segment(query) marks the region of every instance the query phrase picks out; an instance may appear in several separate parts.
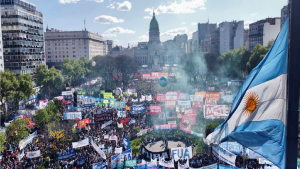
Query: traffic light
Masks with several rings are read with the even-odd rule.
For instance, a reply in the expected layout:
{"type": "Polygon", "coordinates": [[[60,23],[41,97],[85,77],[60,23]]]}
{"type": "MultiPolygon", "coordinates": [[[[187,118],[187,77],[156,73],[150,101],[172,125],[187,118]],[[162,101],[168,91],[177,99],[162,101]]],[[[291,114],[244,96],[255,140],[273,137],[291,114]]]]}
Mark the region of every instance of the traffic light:
{"type": "Polygon", "coordinates": [[[77,107],[77,91],[75,91],[73,95],[74,97],[73,96],[74,100],[73,105],[75,107],[77,107]]]}

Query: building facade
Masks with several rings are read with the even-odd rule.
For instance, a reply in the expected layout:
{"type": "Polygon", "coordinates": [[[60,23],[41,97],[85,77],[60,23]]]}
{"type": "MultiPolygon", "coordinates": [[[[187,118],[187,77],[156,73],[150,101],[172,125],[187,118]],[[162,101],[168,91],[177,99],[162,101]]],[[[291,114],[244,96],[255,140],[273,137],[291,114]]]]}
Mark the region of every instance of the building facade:
{"type": "Polygon", "coordinates": [[[217,28],[217,24],[210,24],[209,21],[206,23],[198,23],[198,41],[199,45],[198,43],[199,47],[201,45],[201,41],[205,39],[209,31],[209,30],[213,30],[217,28]]]}
{"type": "Polygon", "coordinates": [[[281,10],[281,27],[279,28],[282,28],[285,22],[289,15],[289,14],[288,10],[289,12],[288,6],[284,6],[281,10]]]}
{"type": "Polygon", "coordinates": [[[267,18],[263,20],[258,21],[249,25],[249,50],[252,51],[254,47],[258,44],[262,44],[263,46],[267,46],[268,42],[272,40],[275,40],[277,36],[280,31],[281,21],[282,20],[278,17],[279,18],[267,18]]]}
{"type": "Polygon", "coordinates": [[[106,41],[107,45],[108,52],[110,55],[113,48],[114,48],[114,44],[113,40],[108,40],[106,41]]]}
{"type": "Polygon", "coordinates": [[[2,30],[3,46],[4,64],[4,68],[9,70],[17,74],[24,74],[28,73],[32,75],[34,74],[38,66],[46,63],[44,55],[44,46],[43,23],[43,16],[41,12],[36,11],[36,7],[35,5],[24,0],[1,0],[1,22],[2,30]]]}
{"type": "MultiPolygon", "coordinates": [[[[2,30],[0,25],[0,71],[4,71],[4,64],[3,49],[2,34],[2,30]]],[[[1,22],[1,16],[0,18],[0,24],[1,22]]]]}
{"type": "Polygon", "coordinates": [[[240,47],[244,45],[244,21],[235,21],[231,22],[224,22],[220,23],[219,27],[220,35],[220,54],[224,54],[228,51],[239,48],[240,47]]]}
{"type": "Polygon", "coordinates": [[[68,58],[78,60],[82,57],[84,57],[87,59],[91,59],[95,56],[102,55],[100,56],[107,55],[108,49],[106,41],[104,41],[102,36],[90,32],[85,30],[81,31],[60,31],[52,28],[51,30],[47,28],[45,35],[45,49],[47,64],[49,66],[62,64],[64,59],[64,58],[68,58]]]}

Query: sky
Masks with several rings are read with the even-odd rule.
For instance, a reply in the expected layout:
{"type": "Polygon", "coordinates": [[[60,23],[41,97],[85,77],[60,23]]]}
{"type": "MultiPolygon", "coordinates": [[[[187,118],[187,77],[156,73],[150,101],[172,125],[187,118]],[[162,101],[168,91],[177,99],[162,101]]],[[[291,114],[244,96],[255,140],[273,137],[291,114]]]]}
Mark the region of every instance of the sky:
{"type": "Polygon", "coordinates": [[[114,40],[115,44],[127,47],[128,43],[132,46],[137,44],[137,42],[148,41],[148,36],[149,26],[152,16],[153,8],[156,14],[156,18],[159,24],[161,38],[161,42],[171,39],[178,34],[187,34],[190,40],[193,32],[197,31],[197,23],[205,23],[209,20],[210,23],[220,23],[224,21],[243,20],[245,24],[245,28],[249,27],[249,23],[270,17],[280,17],[281,12],[281,8],[287,4],[287,0],[26,0],[32,3],[36,4],[37,10],[43,13],[44,19],[44,30],[46,27],[58,29],[64,31],[76,31],[84,29],[84,19],[86,22],[86,30],[103,35],[105,40],[114,40]]]}

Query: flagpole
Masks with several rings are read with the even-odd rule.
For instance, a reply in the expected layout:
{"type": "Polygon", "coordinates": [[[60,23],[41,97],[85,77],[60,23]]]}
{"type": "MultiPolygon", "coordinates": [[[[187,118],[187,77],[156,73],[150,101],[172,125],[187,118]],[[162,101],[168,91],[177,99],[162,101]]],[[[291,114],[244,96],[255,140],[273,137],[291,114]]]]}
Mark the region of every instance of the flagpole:
{"type": "Polygon", "coordinates": [[[289,44],[288,67],[288,102],[287,109],[288,107],[287,114],[287,127],[286,134],[287,138],[286,143],[286,169],[297,169],[297,162],[298,140],[298,134],[299,112],[299,95],[300,73],[299,69],[300,65],[300,50],[299,46],[300,42],[300,34],[299,30],[300,26],[300,9],[299,11],[300,4],[300,0],[289,0],[289,20],[290,18],[289,27],[289,44]]]}

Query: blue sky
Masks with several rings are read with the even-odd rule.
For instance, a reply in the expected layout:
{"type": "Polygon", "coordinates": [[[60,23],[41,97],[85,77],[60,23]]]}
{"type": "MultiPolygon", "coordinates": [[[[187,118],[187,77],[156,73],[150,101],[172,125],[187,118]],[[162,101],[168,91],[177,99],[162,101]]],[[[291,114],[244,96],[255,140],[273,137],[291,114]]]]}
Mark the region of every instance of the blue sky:
{"type": "Polygon", "coordinates": [[[44,16],[44,27],[54,28],[67,31],[76,30],[82,30],[84,27],[84,18],[86,21],[86,26],[89,31],[104,35],[104,39],[114,40],[116,44],[127,46],[127,44],[134,45],[139,41],[147,41],[149,25],[152,15],[152,7],[156,12],[156,17],[159,23],[161,36],[161,41],[172,39],[174,35],[179,34],[187,33],[190,39],[192,34],[197,28],[196,22],[207,22],[208,18],[211,23],[219,23],[224,21],[241,20],[245,20],[245,28],[251,22],[270,17],[280,17],[280,11],[283,6],[287,4],[287,0],[124,0],[35,0],[27,0],[37,5],[37,10],[42,12],[44,16]]]}

